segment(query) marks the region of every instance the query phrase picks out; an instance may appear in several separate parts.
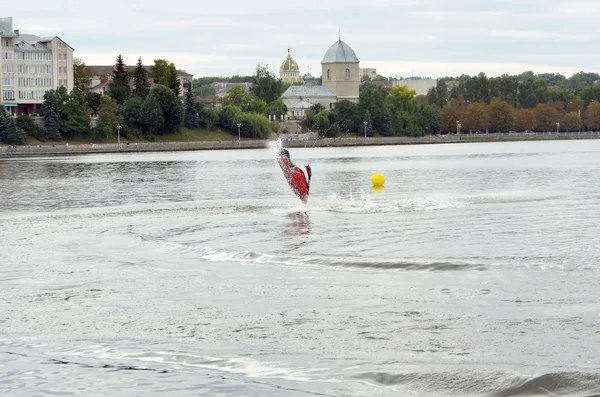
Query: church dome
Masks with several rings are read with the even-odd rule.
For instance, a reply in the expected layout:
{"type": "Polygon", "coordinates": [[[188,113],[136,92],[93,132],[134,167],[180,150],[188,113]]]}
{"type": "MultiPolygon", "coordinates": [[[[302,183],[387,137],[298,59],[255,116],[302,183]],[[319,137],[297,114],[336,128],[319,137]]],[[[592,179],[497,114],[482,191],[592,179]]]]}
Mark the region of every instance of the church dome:
{"type": "Polygon", "coordinates": [[[323,64],[330,63],[360,63],[353,49],[348,45],[340,39],[332,45],[327,51],[321,63],[323,64]]]}
{"type": "Polygon", "coordinates": [[[280,72],[299,72],[299,68],[297,62],[292,59],[294,58],[291,57],[289,49],[288,50],[288,55],[286,59],[282,64],[280,68],[280,72]]]}

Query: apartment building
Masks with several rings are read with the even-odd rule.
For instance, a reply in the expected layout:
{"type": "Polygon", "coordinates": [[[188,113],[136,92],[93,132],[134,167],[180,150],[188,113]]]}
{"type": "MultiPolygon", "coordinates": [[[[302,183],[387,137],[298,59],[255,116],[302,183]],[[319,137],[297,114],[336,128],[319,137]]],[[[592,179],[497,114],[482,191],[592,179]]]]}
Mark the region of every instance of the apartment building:
{"type": "Polygon", "coordinates": [[[41,37],[31,34],[21,34],[18,29],[13,29],[13,17],[0,18],[0,109],[2,107],[13,115],[24,114],[39,114],[44,100],[44,92],[63,86],[69,91],[74,87],[73,76],[73,48],[56,36],[46,37],[41,37]]]}

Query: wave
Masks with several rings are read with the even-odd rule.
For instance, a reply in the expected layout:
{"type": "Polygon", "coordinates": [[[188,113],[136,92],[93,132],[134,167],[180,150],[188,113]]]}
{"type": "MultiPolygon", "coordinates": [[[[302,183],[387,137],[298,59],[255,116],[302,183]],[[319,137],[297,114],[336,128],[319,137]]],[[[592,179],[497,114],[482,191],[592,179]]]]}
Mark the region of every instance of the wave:
{"type": "Polygon", "coordinates": [[[480,263],[466,262],[452,262],[438,261],[396,260],[374,259],[351,257],[331,257],[319,255],[304,255],[300,256],[277,254],[271,254],[248,251],[217,251],[209,247],[206,247],[199,250],[199,257],[204,260],[212,262],[240,262],[258,264],[277,264],[297,266],[332,267],[339,267],[351,269],[376,269],[402,271],[400,270],[445,271],[486,270],[486,266],[480,263]]]}
{"type": "Polygon", "coordinates": [[[434,395],[510,397],[525,396],[558,396],[577,395],[582,397],[600,396],[600,374],[577,372],[561,372],[530,376],[521,375],[505,371],[454,371],[452,372],[395,374],[376,372],[369,372],[356,375],[355,379],[368,382],[375,385],[388,387],[401,386],[415,390],[429,392],[434,395]]]}

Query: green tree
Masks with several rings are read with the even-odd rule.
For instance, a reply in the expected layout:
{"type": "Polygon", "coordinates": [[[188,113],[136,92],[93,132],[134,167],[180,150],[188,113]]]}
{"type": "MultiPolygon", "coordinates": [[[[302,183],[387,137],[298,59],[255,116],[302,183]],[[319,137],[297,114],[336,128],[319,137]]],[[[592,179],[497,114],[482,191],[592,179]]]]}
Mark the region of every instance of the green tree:
{"type": "Polygon", "coordinates": [[[95,116],[97,113],[98,107],[100,106],[101,94],[92,92],[87,92],[85,95],[86,102],[88,106],[92,111],[92,112],[95,116]]]}
{"type": "Polygon", "coordinates": [[[44,136],[46,140],[61,141],[60,126],[60,116],[62,105],[59,98],[59,94],[53,89],[48,91],[44,95],[44,102],[42,106],[42,114],[44,118],[44,126],[45,134],[44,136]]]}
{"type": "Polygon", "coordinates": [[[322,110],[314,116],[314,120],[313,129],[317,130],[320,134],[327,134],[330,128],[330,124],[328,112],[327,110],[322,110]]]}
{"type": "Polygon", "coordinates": [[[142,104],[140,110],[140,123],[144,131],[148,133],[154,133],[163,129],[164,123],[163,111],[153,91],[151,91],[142,104]]]}
{"type": "Polygon", "coordinates": [[[89,125],[86,110],[87,105],[86,104],[84,91],[75,88],[62,100],[65,100],[60,109],[60,132],[62,136],[71,138],[78,134],[82,134],[87,132],[89,125]]]}
{"type": "Polygon", "coordinates": [[[34,121],[30,116],[25,114],[21,114],[16,118],[19,129],[29,136],[38,139],[44,139],[44,130],[37,125],[36,125],[34,121]]]}
{"type": "Polygon", "coordinates": [[[4,143],[8,143],[7,141],[9,117],[10,117],[6,111],[1,107],[0,108],[0,142],[4,143]]]}
{"type": "Polygon", "coordinates": [[[185,127],[191,129],[195,129],[199,127],[199,116],[195,105],[193,99],[191,87],[186,90],[185,101],[185,116],[184,123],[185,127]]]}
{"type": "Polygon", "coordinates": [[[142,120],[141,116],[142,100],[139,96],[130,98],[122,105],[121,110],[123,117],[124,121],[124,125],[130,129],[138,129],[142,127],[142,120]]]}
{"type": "Polygon", "coordinates": [[[274,115],[279,116],[287,114],[288,110],[287,106],[285,104],[281,98],[278,99],[270,103],[268,111],[270,115],[274,115]]]}
{"type": "Polygon", "coordinates": [[[256,72],[252,79],[252,86],[251,91],[259,98],[267,103],[270,103],[280,98],[283,93],[283,83],[281,79],[277,79],[268,69],[266,65],[259,64],[257,67],[256,72]]]}
{"type": "Polygon", "coordinates": [[[109,94],[119,105],[125,102],[125,100],[129,97],[130,93],[129,80],[129,75],[128,71],[121,54],[119,54],[114,65],[112,78],[109,87],[109,94]]]}
{"type": "MultiPolygon", "coordinates": [[[[151,90],[159,104],[163,112],[164,124],[164,132],[168,132],[171,133],[179,131],[183,121],[183,109],[180,101],[168,87],[162,85],[158,85],[151,90]]],[[[163,131],[159,131],[161,134],[163,131]]]]}
{"type": "Polygon", "coordinates": [[[168,87],[171,76],[172,71],[176,71],[175,64],[165,59],[155,59],[154,64],[151,68],[151,75],[153,78],[155,83],[158,84],[163,85],[168,87]]]}
{"type": "Polygon", "coordinates": [[[394,134],[394,130],[393,121],[391,115],[388,110],[386,111],[383,116],[381,129],[380,133],[385,136],[391,136],[394,134]]]}
{"type": "Polygon", "coordinates": [[[91,71],[80,58],[75,58],[73,61],[73,71],[74,87],[80,90],[84,91],[88,89],[91,82],[93,76],[91,71]]]}
{"type": "Polygon", "coordinates": [[[366,127],[366,134],[367,136],[372,137],[374,132],[373,125],[371,118],[371,115],[368,109],[367,109],[364,114],[363,127],[366,127]],[[366,121],[366,126],[364,124],[366,121]]]}
{"type": "Polygon", "coordinates": [[[6,117],[7,121],[6,126],[6,131],[5,135],[7,144],[14,145],[24,143],[19,134],[18,126],[15,118],[11,117],[6,117]]]}
{"type": "Polygon", "coordinates": [[[148,80],[148,74],[146,69],[143,65],[141,56],[139,57],[137,63],[136,68],[133,73],[134,91],[134,95],[138,97],[143,101],[147,96],[149,92],[150,88],[150,84],[148,80]]]}
{"type": "Polygon", "coordinates": [[[100,105],[98,111],[98,120],[95,133],[99,138],[113,138],[117,133],[117,125],[123,125],[124,121],[116,101],[108,96],[102,96],[100,105]]]}
{"type": "Polygon", "coordinates": [[[330,124],[336,124],[338,129],[346,133],[354,132],[358,132],[361,130],[362,124],[361,112],[358,104],[345,100],[337,102],[335,108],[328,113],[330,124]]]}
{"type": "Polygon", "coordinates": [[[169,70],[169,75],[168,86],[178,98],[181,96],[181,85],[179,79],[177,75],[177,69],[173,68],[169,70]]]}
{"type": "Polygon", "coordinates": [[[579,95],[580,97],[584,102],[586,106],[592,102],[592,101],[596,101],[600,102],[600,86],[593,85],[595,86],[588,86],[582,89],[579,95]]]}

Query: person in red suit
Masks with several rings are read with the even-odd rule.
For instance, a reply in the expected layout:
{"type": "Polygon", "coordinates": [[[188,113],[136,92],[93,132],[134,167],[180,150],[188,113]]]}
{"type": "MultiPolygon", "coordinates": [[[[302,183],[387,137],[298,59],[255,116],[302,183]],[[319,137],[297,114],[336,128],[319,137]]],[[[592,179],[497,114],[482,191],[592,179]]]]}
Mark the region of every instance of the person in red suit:
{"type": "Polygon", "coordinates": [[[306,165],[306,169],[308,177],[307,179],[302,169],[296,165],[291,161],[289,152],[286,148],[281,148],[279,156],[279,164],[289,185],[297,196],[298,196],[305,204],[308,198],[310,187],[310,181],[312,174],[310,165],[306,165]]]}

